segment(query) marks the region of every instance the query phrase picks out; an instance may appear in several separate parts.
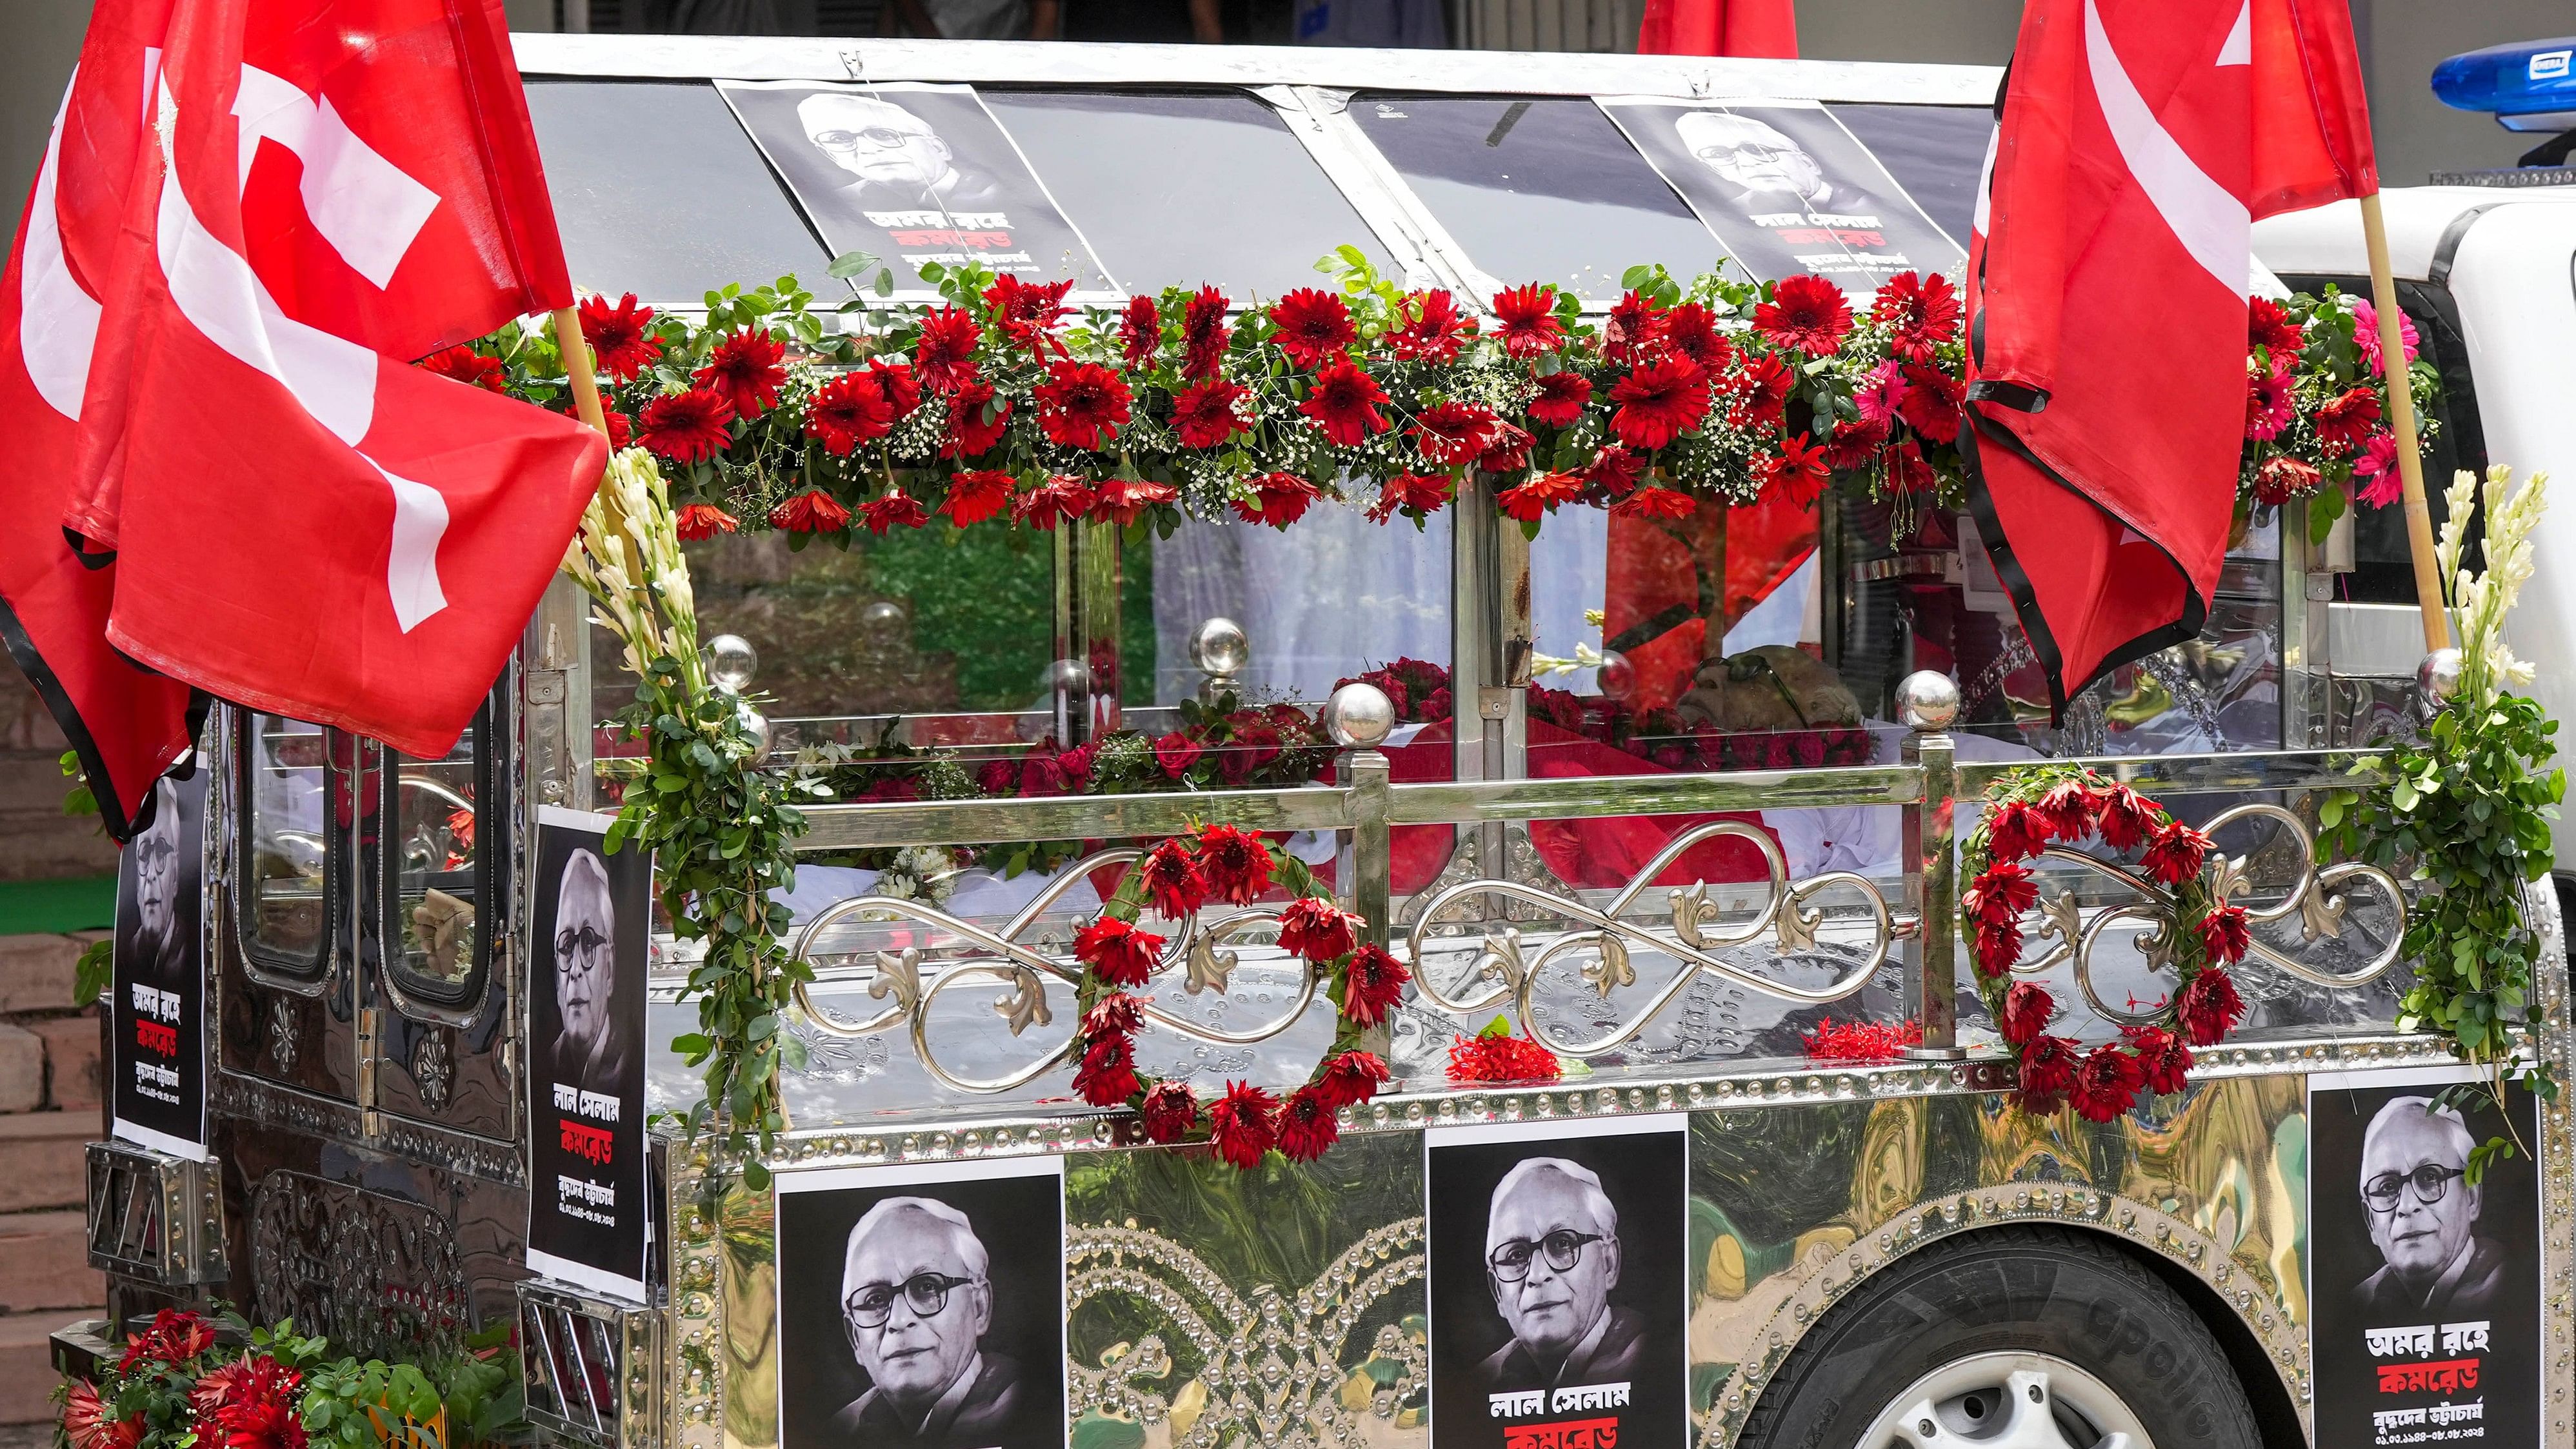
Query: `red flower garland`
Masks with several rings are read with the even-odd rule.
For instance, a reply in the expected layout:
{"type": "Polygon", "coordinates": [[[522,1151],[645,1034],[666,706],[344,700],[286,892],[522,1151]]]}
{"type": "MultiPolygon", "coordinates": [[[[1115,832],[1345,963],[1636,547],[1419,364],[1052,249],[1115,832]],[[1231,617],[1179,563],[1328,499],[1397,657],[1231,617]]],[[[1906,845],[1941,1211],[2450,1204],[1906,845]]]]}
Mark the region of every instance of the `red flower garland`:
{"type": "Polygon", "coordinates": [[[2025,1112],[2050,1112],[2069,1104],[2087,1121],[2108,1122],[2130,1111],[2139,1093],[2180,1091],[2197,1048],[2220,1043],[2246,1010],[2227,970],[2251,945],[2247,913],[2214,893],[2206,874],[2214,848],[2206,835],[2173,819],[2155,802],[2085,769],[2058,766],[2014,772],[1989,791],[1984,818],[1964,849],[1963,870],[1972,881],[1961,897],[1961,930],[1971,944],[1977,988],[2019,1070],[2018,1103],[2025,1112]],[[2039,903],[2036,882],[2024,862],[2053,844],[2075,846],[2093,838],[2115,851],[2139,851],[2138,869],[2172,893],[2166,929],[2179,981],[2152,1021],[2124,1028],[2123,1039],[2087,1049],[2046,1029],[2058,1008],[2045,987],[2011,976],[2023,947],[2022,917],[2039,903]]]}
{"type": "Polygon", "coordinates": [[[1411,976],[1392,953],[1361,940],[1361,920],[1316,893],[1303,865],[1256,834],[1219,824],[1158,842],[1129,873],[1096,919],[1077,934],[1073,952],[1085,970],[1077,997],[1084,1007],[1080,1028],[1067,1050],[1077,1094],[1093,1106],[1129,1106],[1148,1142],[1184,1142],[1204,1121],[1215,1155],[1242,1171],[1257,1168],[1273,1148],[1292,1161],[1313,1161],[1338,1139],[1338,1111],[1370,1100],[1391,1077],[1384,1061],[1359,1046],[1360,1031],[1385,1020],[1411,976]],[[1216,1101],[1203,1104],[1184,1082],[1147,1077],[1135,1068],[1134,1039],[1143,1026],[1142,1002],[1129,989],[1144,986],[1159,963],[1167,938],[1137,929],[1135,919],[1148,902],[1164,918],[1184,919],[1212,901],[1251,907],[1276,880],[1285,881],[1296,898],[1277,912],[1280,946],[1320,969],[1337,1014],[1335,1039],[1306,1081],[1283,1099],[1245,1082],[1233,1082],[1216,1101]]]}

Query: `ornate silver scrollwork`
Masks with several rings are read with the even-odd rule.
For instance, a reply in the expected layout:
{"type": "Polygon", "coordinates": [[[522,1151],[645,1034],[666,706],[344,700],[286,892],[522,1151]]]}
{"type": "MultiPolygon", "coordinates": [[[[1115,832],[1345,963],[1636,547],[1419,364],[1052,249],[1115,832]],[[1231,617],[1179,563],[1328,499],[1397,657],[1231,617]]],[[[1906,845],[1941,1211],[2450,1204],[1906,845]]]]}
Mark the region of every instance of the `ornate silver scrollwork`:
{"type": "Polygon", "coordinates": [[[1888,902],[1875,885],[1859,874],[1835,870],[1792,883],[1780,848],[1766,832],[1737,821],[1705,823],[1677,836],[1601,909],[1516,881],[1477,878],[1438,891],[1419,912],[1407,938],[1416,989],[1432,1004],[1455,1015],[1478,1014],[1509,1000],[1524,1029],[1552,1052],[1581,1059],[1607,1053],[1632,1039],[1703,975],[1801,1006],[1831,1003],[1856,994],[1880,968],[1898,934],[1888,902]],[[1654,990],[1647,1004],[1606,1036],[1590,1042],[1561,1042],[1533,1012],[1533,994],[1544,967],[1563,956],[1586,955],[1578,976],[1604,998],[1638,981],[1631,954],[1638,948],[1678,958],[1684,968],[1654,990]],[[1719,837],[1741,839],[1756,847],[1767,865],[1769,891],[1759,911],[1731,927],[1723,924],[1704,883],[1670,891],[1670,934],[1622,919],[1625,912],[1688,850],[1719,837]],[[1769,931],[1784,953],[1814,950],[1823,913],[1803,903],[1832,886],[1848,886],[1862,895],[1871,928],[1862,957],[1821,989],[1795,986],[1740,968],[1715,953],[1724,948],[1750,944],[1769,931]],[[1486,894],[1534,904],[1582,926],[1529,953],[1517,928],[1489,930],[1461,991],[1452,997],[1421,967],[1431,930],[1452,904],[1486,894]]]}
{"type": "MultiPolygon", "coordinates": [[[[1005,989],[990,1004],[1015,1037],[1055,1024],[1045,993],[1050,981],[1077,988],[1084,974],[1078,962],[1048,954],[1020,940],[1059,898],[1098,869],[1140,862],[1145,852],[1122,847],[1095,853],[1059,871],[1043,890],[997,931],[948,914],[922,901],[874,895],[842,900],[813,917],[795,939],[795,959],[811,963],[824,932],[845,920],[899,920],[923,929],[931,943],[875,952],[865,991],[886,1006],[862,1020],[846,1020],[816,1002],[807,982],[794,987],[795,1002],[819,1031],[853,1039],[905,1027],[922,1066],[934,1079],[954,1090],[986,1095],[1014,1091],[1064,1063],[1061,1047],[1001,1077],[963,1077],[942,1065],[929,1037],[932,1009],[943,994],[968,982],[995,983],[1005,989]]],[[[1279,909],[1258,905],[1228,913],[1212,921],[1193,915],[1169,936],[1151,977],[1178,972],[1186,994],[1225,993],[1239,956],[1224,944],[1264,925],[1276,927],[1279,909]]],[[[1243,1047],[1273,1038],[1296,1024],[1315,997],[1320,983],[1315,965],[1291,956],[1300,978],[1285,1007],[1273,1018],[1246,1030],[1231,1031],[1187,1020],[1143,999],[1144,1020],[1202,1044],[1243,1047]]]]}
{"type": "MultiPolygon", "coordinates": [[[[2105,1019],[2130,1026],[2152,1022],[2162,1011],[2162,1002],[2138,1011],[2112,1005],[2097,991],[2092,979],[2093,951],[2107,929],[2127,920],[2151,927],[2135,944],[2151,972],[2173,971],[2181,922],[2171,895],[2132,869],[2077,850],[2051,846],[2040,857],[2077,865],[2128,888],[2144,899],[2108,906],[2086,922],[2071,890],[2041,900],[2038,937],[2058,942],[2045,955],[2013,966],[2014,975],[2035,976],[2071,959],[2076,983],[2093,1009],[2105,1019]]],[[[2357,884],[2378,892],[2402,923],[2406,903],[2398,882],[2384,870],[2358,861],[2318,867],[2313,839],[2305,823],[2290,810],[2266,803],[2246,803],[2219,812],[2203,830],[2214,837],[2228,825],[2257,817],[2272,820],[2291,833],[2303,868],[2282,899],[2266,907],[2246,906],[2248,923],[2259,926],[2298,916],[2303,943],[2341,935],[2350,894],[2357,884]]],[[[2392,931],[2377,955],[2353,971],[2320,970],[2252,936],[2247,955],[2308,983],[2331,988],[2357,988],[2378,979],[2399,960],[2403,932],[2392,931]]],[[[2220,905],[2251,890],[2246,858],[2217,852],[2211,866],[2211,894],[2220,905]]]]}

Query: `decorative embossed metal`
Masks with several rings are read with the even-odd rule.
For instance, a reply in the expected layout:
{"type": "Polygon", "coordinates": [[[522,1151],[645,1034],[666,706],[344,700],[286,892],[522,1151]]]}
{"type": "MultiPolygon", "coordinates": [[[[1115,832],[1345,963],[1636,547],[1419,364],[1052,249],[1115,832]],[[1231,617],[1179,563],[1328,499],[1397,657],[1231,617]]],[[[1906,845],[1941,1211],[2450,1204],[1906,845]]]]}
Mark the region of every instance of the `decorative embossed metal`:
{"type": "MultiPolygon", "coordinates": [[[[2130,1026],[2151,1022],[2162,1012],[2161,1002],[2136,1011],[2113,1005],[2096,990],[2092,977],[2094,949],[2108,929],[2123,921],[2143,922],[2152,928],[2136,942],[2152,971],[2172,970],[2181,920],[2170,894],[2133,870],[2079,850],[2049,846],[2040,857],[2081,867],[2122,885],[2144,899],[2104,907],[2086,921],[2071,889],[2041,900],[2038,937],[2058,942],[2047,953],[2011,968],[2018,975],[2037,975],[2071,959],[2076,982],[2093,1009],[2106,1019],[2130,1026]]],[[[2394,920],[2403,922],[2406,902],[2398,882],[2383,869],[2356,861],[2318,867],[2313,840],[2303,820],[2288,810],[2265,803],[2245,803],[2212,816],[2202,832],[2214,837],[2229,824],[2258,818],[2276,821],[2294,843],[2302,874],[2272,906],[2245,908],[2249,922],[2260,927],[2297,915],[2304,942],[2341,936],[2353,885],[2365,885],[2378,894],[2394,920]]],[[[2333,988],[2357,988],[2378,979],[2399,960],[2402,932],[2391,930],[2381,950],[2356,970],[2338,973],[2318,969],[2252,935],[2248,955],[2308,983],[2333,988]]],[[[2222,906],[2249,889],[2245,857],[2219,854],[2215,861],[2214,902],[2222,906]]]]}
{"type": "Polygon", "coordinates": [[[469,1288],[451,1223],[428,1206],[300,1172],[277,1169],[260,1181],[251,1205],[250,1242],[258,1321],[273,1323],[290,1316],[302,1331],[328,1336],[336,1349],[364,1356],[396,1357],[453,1350],[473,1323],[469,1288]]]}
{"type": "Polygon", "coordinates": [[[456,1070],[456,1062],[449,1029],[439,1027],[421,1027],[415,1042],[410,1063],[410,1074],[422,1105],[433,1112],[443,1111],[451,1099],[456,1070]]]}
{"type": "MultiPolygon", "coordinates": [[[[1336,1258],[1323,1276],[1292,1294],[1265,1283],[1242,1296],[1193,1251],[1150,1230],[1111,1224],[1067,1231],[1067,1313],[1102,1295],[1125,1294],[1145,1302],[1168,1331],[1187,1342],[1203,1366],[1192,1383],[1205,1391],[1204,1407],[1168,1441],[1179,1449],[1209,1449],[1226,1443],[1358,1445],[1376,1440],[1356,1415],[1391,1422],[1427,1381],[1427,1347],[1393,1323],[1380,1323],[1371,1339],[1369,1357],[1399,1365],[1392,1378],[1373,1386],[1364,1412],[1342,1403],[1351,1333],[1370,1308],[1393,1289],[1422,1278],[1424,1219],[1415,1217],[1371,1230],[1336,1258]]],[[[1071,1361],[1073,1411],[1107,1410],[1151,1425],[1173,1416],[1171,1397],[1149,1386],[1170,1376],[1175,1364],[1161,1332],[1148,1333],[1097,1366],[1071,1361]]]]}
{"type": "Polygon", "coordinates": [[[643,1306],[588,1294],[560,1283],[532,1278],[517,1285],[520,1358],[525,1412],[531,1423],[558,1439],[599,1449],[650,1449],[663,1443],[662,1315],[643,1306]]]}
{"type": "Polygon", "coordinates": [[[192,1160],[111,1139],[86,1144],[88,1258],[93,1267],[170,1289],[222,1280],[227,1274],[220,1162],[192,1160]]]}
{"type": "MultiPolygon", "coordinates": [[[[1064,1056],[1061,1048],[997,1078],[964,1077],[943,1066],[929,1040],[930,1009],[943,993],[965,982],[981,980],[1006,988],[991,1004],[1014,1037],[1056,1021],[1045,999],[1046,980],[1077,988],[1084,974],[1080,963],[1037,950],[1019,940],[1057,900],[1096,870],[1141,861],[1141,849],[1101,850],[1057,872],[1043,890],[997,931],[915,901],[877,895],[844,900],[811,918],[796,940],[794,956],[811,964],[822,933],[847,919],[909,921],[962,944],[978,953],[932,960],[918,945],[877,952],[868,995],[889,1004],[865,1021],[846,1021],[816,1003],[805,981],[795,987],[796,1002],[819,1028],[838,1037],[862,1037],[905,1026],[924,1069],[951,1089],[984,1095],[1014,1091],[1056,1067],[1064,1056]]],[[[1257,906],[1229,912],[1210,923],[1196,914],[1175,929],[1148,980],[1176,974],[1185,993],[1226,992],[1239,957],[1223,944],[1279,920],[1280,907],[1257,906]]],[[[1267,1041],[1294,1026],[1315,997],[1320,980],[1315,964],[1291,956],[1299,980],[1285,1007],[1271,1020],[1236,1032],[1190,1021],[1155,1004],[1151,995],[1139,990],[1145,1021],[1204,1044],[1238,1046],[1267,1041]]]]}
{"type": "Polygon", "coordinates": [[[1632,1039],[1703,975],[1801,1006],[1840,1001],[1866,986],[1901,933],[1882,892],[1864,876],[1840,870],[1791,882],[1781,849],[1767,832],[1737,821],[1702,824],[1676,836],[1600,909],[1517,880],[1474,879],[1440,890],[1419,910],[1407,938],[1417,992],[1443,1010],[1465,1017],[1510,1001],[1525,1031],[1558,1054],[1586,1059],[1608,1053],[1632,1039]],[[1603,1036],[1585,1043],[1558,1039],[1534,1008],[1533,994],[1543,969],[1560,958],[1588,956],[1579,977],[1603,997],[1637,982],[1631,954],[1639,948],[1678,958],[1684,968],[1657,987],[1644,1007],[1603,1036]],[[1743,840],[1757,849],[1766,864],[1768,889],[1760,908],[1749,918],[1727,925],[1703,884],[1668,891],[1669,934],[1622,917],[1685,852],[1719,837],[1743,840]],[[1815,951],[1823,912],[1804,903],[1834,885],[1854,889],[1865,903],[1868,933],[1855,958],[1825,987],[1801,987],[1740,968],[1717,954],[1721,948],[1748,945],[1769,931],[1784,954],[1815,951]],[[1478,896],[1528,902],[1584,927],[1556,936],[1532,950],[1513,926],[1489,931],[1463,989],[1452,996],[1421,967],[1428,938],[1452,906],[1478,896]]]}
{"type": "Polygon", "coordinates": [[[291,1073],[297,1057],[301,1023],[301,1013],[296,999],[282,994],[271,994],[267,1014],[267,1042],[269,1055],[278,1073],[283,1076],[291,1073]]]}

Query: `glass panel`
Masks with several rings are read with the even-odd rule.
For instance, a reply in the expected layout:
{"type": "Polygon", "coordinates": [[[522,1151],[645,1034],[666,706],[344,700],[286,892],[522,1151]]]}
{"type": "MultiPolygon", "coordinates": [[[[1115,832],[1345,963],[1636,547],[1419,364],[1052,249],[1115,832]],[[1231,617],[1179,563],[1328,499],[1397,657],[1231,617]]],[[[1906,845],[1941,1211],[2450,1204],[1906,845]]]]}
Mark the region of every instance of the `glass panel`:
{"type": "Polygon", "coordinates": [[[731,283],[758,284],[792,272],[823,291],[829,259],[715,90],[704,82],[552,81],[532,78],[525,88],[574,282],[618,294],[631,290],[654,303],[696,305],[706,292],[731,283]]]}
{"type": "Polygon", "coordinates": [[[1119,285],[1132,293],[1214,284],[1237,302],[1319,284],[1313,263],[1340,245],[1355,245],[1383,265],[1371,232],[1272,110],[1252,97],[1235,93],[1169,95],[986,90],[984,97],[1119,285]]]}
{"type": "Polygon", "coordinates": [[[1976,192],[1994,120],[1987,108],[1892,105],[1832,105],[1827,107],[1877,158],[1934,223],[1964,248],[1971,231],[1976,192]]]}
{"type": "Polygon", "coordinates": [[[478,854],[483,820],[481,793],[486,772],[477,750],[486,730],[480,718],[440,760],[412,760],[388,750],[395,793],[391,858],[396,887],[390,937],[399,943],[390,960],[403,988],[447,1005],[466,1002],[479,991],[484,961],[481,914],[488,862],[478,854]]]}
{"type": "Polygon", "coordinates": [[[1203,621],[1222,616],[1243,626],[1249,659],[1237,677],[1237,693],[1245,704],[1291,701],[1321,703],[1339,681],[1405,658],[1446,661],[1450,653],[1450,513],[1434,514],[1422,531],[1402,522],[1378,526],[1349,504],[1319,502],[1288,531],[1231,522],[1184,521],[1170,538],[1126,545],[1126,572],[1148,581],[1141,601],[1131,584],[1128,606],[1150,618],[1150,653],[1131,622],[1124,665],[1130,714],[1147,705],[1171,706],[1196,695],[1205,676],[1194,661],[1191,642],[1203,621]]]}
{"type": "Polygon", "coordinates": [[[1591,301],[1616,300],[1619,274],[1626,266],[1660,262],[1677,276],[1694,276],[1718,264],[1722,250],[1708,231],[1592,101],[1581,98],[1432,97],[1389,94],[1354,97],[1349,113],[1482,270],[1511,285],[1533,280],[1572,285],[1591,301]]]}
{"type": "Polygon", "coordinates": [[[325,812],[329,744],[322,727],[263,714],[247,715],[242,931],[246,944],[262,965],[293,971],[317,972],[324,958],[331,918],[329,827],[325,812]]]}

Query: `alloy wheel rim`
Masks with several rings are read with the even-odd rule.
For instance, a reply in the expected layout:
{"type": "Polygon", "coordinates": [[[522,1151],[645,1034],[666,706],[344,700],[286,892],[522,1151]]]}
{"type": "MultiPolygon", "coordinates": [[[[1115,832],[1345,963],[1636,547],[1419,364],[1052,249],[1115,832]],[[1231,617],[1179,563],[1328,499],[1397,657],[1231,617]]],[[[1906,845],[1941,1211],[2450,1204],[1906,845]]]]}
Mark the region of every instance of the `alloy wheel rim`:
{"type": "Polygon", "coordinates": [[[1926,1374],[1894,1396],[1859,1439],[1859,1449],[2155,1449],[2134,1411],[2104,1381],[2068,1360],[2041,1353],[1991,1352],[1964,1357],[1926,1374]]]}

